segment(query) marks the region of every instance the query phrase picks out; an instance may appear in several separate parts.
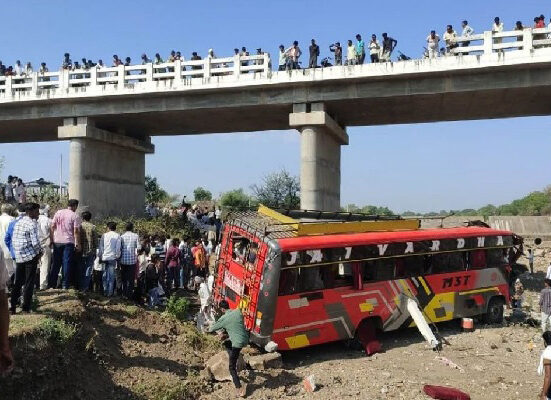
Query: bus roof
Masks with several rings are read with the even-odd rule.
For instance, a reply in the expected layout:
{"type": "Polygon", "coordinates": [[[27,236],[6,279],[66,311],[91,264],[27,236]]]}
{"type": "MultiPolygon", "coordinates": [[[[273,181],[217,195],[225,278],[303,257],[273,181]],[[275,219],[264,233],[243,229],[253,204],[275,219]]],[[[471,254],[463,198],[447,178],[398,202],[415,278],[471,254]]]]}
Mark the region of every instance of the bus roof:
{"type": "Polygon", "coordinates": [[[368,245],[401,242],[414,241],[435,240],[484,236],[510,236],[514,233],[507,231],[496,230],[489,228],[473,226],[467,227],[428,229],[409,231],[375,232],[311,236],[281,238],[277,240],[282,251],[286,252],[303,250],[368,245]]]}

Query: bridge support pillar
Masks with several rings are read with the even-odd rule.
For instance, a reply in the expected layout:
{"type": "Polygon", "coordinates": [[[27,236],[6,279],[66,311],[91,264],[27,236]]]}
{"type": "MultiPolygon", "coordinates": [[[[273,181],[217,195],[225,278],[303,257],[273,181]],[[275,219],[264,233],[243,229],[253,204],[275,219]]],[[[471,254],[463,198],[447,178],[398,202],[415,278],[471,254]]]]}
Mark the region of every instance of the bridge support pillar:
{"type": "Polygon", "coordinates": [[[63,126],[58,128],[58,139],[70,140],[69,197],[79,200],[81,206],[89,210],[96,216],[111,216],[140,215],[144,213],[145,193],[145,154],[154,153],[154,146],[149,142],[114,133],[97,128],[89,118],[66,118],[63,126]]]}
{"type": "Polygon", "coordinates": [[[348,144],[349,140],[346,130],[339,125],[325,110],[324,105],[319,103],[312,104],[297,104],[293,106],[293,111],[290,115],[290,126],[299,130],[301,137],[301,160],[300,179],[301,209],[335,211],[340,210],[340,185],[341,175],[340,171],[341,157],[341,146],[348,144]]]}

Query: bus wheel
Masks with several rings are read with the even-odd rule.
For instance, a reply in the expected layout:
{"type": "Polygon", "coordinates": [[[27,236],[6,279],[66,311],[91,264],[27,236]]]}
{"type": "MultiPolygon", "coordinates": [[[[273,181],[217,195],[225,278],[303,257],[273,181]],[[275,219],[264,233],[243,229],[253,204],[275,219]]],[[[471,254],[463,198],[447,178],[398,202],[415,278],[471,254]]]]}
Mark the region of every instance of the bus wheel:
{"type": "Polygon", "coordinates": [[[490,300],[488,305],[486,314],[484,316],[484,322],[488,324],[497,324],[502,323],[503,319],[504,308],[504,304],[505,304],[503,299],[499,297],[495,297],[490,300]]]}

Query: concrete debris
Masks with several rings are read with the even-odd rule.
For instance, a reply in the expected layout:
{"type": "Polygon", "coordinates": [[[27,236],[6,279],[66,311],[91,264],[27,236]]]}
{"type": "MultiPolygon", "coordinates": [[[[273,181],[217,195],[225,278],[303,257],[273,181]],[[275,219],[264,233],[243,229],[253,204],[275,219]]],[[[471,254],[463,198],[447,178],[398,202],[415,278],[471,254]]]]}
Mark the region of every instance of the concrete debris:
{"type": "Polygon", "coordinates": [[[317,387],[315,382],[315,378],[314,375],[310,375],[303,380],[303,385],[306,391],[307,392],[311,393],[315,391],[316,391],[317,387]]]}
{"type": "MultiPolygon", "coordinates": [[[[220,351],[220,352],[211,357],[206,363],[206,368],[202,371],[202,375],[206,377],[211,380],[220,381],[231,381],[231,377],[229,371],[229,354],[225,351],[220,351]]],[[[242,355],[240,355],[237,364],[237,372],[244,370],[246,368],[246,364],[244,360],[242,355]]]]}
{"type": "Polygon", "coordinates": [[[282,367],[281,353],[273,352],[275,353],[269,353],[258,355],[247,356],[246,361],[250,368],[254,370],[277,369],[282,367]]]}
{"type": "Polygon", "coordinates": [[[457,369],[462,373],[464,373],[465,372],[463,368],[456,364],[452,361],[447,358],[441,356],[437,356],[436,355],[435,360],[439,361],[444,364],[448,366],[453,369],[457,369]]]}

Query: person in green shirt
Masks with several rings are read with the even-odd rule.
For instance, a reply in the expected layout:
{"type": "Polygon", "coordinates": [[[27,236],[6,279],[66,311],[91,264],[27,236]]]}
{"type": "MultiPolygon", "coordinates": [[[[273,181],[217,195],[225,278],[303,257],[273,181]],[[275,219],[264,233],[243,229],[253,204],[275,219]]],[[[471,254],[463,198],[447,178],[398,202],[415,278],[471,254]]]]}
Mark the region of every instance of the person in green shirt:
{"type": "Polygon", "coordinates": [[[229,356],[229,370],[232,380],[237,391],[238,396],[245,398],[247,385],[241,385],[236,367],[240,352],[248,344],[249,338],[247,330],[245,329],[243,316],[240,309],[230,310],[227,300],[222,300],[219,304],[220,309],[225,310],[224,315],[219,318],[209,329],[210,333],[221,330],[225,330],[230,339],[224,342],[229,356]]]}

